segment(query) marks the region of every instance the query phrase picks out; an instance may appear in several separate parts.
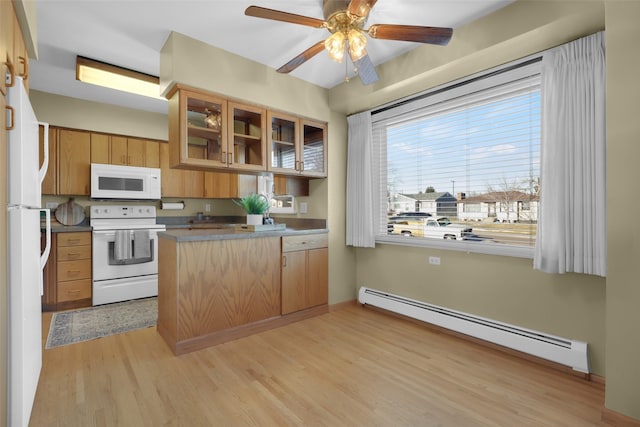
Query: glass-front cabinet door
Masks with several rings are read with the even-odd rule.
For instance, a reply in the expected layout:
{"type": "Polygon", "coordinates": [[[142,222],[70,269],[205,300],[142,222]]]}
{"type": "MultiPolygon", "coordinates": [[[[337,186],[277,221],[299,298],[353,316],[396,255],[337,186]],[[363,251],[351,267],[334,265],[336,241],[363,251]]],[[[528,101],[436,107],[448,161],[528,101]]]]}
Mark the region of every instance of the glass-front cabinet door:
{"type": "Polygon", "coordinates": [[[326,177],[327,171],[327,127],[325,123],[317,122],[304,119],[301,122],[302,131],[301,142],[301,161],[300,170],[301,174],[307,176],[326,177]]]}
{"type": "Polygon", "coordinates": [[[276,173],[297,174],[300,160],[297,151],[299,143],[299,118],[281,113],[270,111],[268,113],[268,121],[271,125],[271,133],[269,139],[269,148],[268,169],[276,173]]]}
{"type": "Polygon", "coordinates": [[[208,168],[213,167],[221,168],[226,166],[227,159],[224,154],[227,146],[227,101],[205,93],[183,89],[179,89],[170,100],[169,129],[171,167],[179,166],[208,168]]]}
{"type": "Polygon", "coordinates": [[[246,170],[265,171],[267,166],[266,157],[266,109],[230,102],[228,104],[230,113],[229,118],[229,128],[231,131],[231,135],[229,139],[229,145],[223,155],[227,156],[227,165],[232,168],[242,170],[246,170]]]}

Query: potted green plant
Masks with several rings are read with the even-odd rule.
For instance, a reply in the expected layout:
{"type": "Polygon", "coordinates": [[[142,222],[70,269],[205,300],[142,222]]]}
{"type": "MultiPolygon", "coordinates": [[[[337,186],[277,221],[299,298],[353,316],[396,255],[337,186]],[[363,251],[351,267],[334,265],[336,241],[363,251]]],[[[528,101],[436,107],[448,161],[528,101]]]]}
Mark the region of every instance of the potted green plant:
{"type": "Polygon", "coordinates": [[[233,199],[236,204],[244,209],[247,215],[247,225],[259,225],[263,223],[263,215],[269,211],[269,202],[264,195],[252,193],[238,200],[233,199]]]}

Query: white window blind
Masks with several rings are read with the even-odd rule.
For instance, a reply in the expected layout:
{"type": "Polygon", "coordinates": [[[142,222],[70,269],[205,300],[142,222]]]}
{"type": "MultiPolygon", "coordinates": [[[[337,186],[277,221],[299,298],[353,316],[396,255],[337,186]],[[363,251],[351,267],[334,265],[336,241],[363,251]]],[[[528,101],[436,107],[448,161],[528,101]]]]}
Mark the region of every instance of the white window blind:
{"type": "MultiPolygon", "coordinates": [[[[447,216],[453,223],[473,228],[473,232],[464,242],[466,247],[489,245],[534,246],[540,185],[540,85],[539,62],[534,60],[520,66],[512,66],[484,76],[479,76],[372,113],[372,130],[379,177],[378,236],[387,236],[394,228],[389,225],[399,221],[398,214],[408,215],[412,211],[426,212],[435,217],[447,216]]],[[[422,237],[415,220],[409,228],[412,239],[432,240],[434,237],[422,237]]],[[[396,226],[394,234],[402,227],[396,226]]]]}

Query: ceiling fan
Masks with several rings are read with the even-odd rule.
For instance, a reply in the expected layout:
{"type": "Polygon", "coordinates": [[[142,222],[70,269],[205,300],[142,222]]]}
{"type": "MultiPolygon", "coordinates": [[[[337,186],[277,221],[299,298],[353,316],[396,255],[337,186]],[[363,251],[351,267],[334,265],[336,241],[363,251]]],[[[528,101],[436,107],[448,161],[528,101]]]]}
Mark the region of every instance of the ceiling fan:
{"type": "Polygon", "coordinates": [[[328,38],[315,44],[276,70],[281,73],[289,73],[325,49],[333,60],[341,63],[346,52],[351,59],[363,84],[370,84],[377,81],[378,77],[372,62],[367,53],[366,48],[367,40],[366,36],[376,39],[407,41],[440,45],[447,45],[453,33],[452,28],[405,25],[381,24],[371,25],[366,31],[364,27],[370,12],[378,0],[323,0],[323,13],[325,20],[290,13],[256,6],[249,6],[245,11],[245,15],[308,26],[327,29],[331,34],[328,38]]]}

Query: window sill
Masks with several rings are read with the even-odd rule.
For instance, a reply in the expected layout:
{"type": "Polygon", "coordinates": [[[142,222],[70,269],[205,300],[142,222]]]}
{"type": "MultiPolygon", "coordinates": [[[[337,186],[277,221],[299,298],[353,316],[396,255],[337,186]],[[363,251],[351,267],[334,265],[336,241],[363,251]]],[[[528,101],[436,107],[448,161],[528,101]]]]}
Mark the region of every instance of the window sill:
{"type": "Polygon", "coordinates": [[[495,244],[484,242],[443,240],[387,235],[379,235],[375,237],[376,243],[393,245],[417,247],[448,250],[455,251],[512,257],[533,259],[534,255],[534,248],[495,244]]]}

